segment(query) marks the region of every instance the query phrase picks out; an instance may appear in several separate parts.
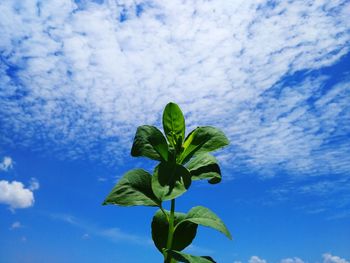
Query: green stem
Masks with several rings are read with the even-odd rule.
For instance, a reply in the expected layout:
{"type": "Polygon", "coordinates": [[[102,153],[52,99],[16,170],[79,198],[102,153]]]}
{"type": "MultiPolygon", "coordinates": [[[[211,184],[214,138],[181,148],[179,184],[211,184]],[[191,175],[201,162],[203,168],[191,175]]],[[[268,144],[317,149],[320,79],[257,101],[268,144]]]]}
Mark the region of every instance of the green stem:
{"type": "MultiPolygon", "coordinates": [[[[175,207],[175,199],[172,199],[171,202],[171,209],[169,219],[169,228],[167,242],[167,249],[171,249],[172,245],[173,237],[174,233],[174,229],[175,207]]],[[[174,262],[171,256],[167,255],[165,261],[165,263],[170,263],[174,262]]]]}
{"type": "Polygon", "coordinates": [[[169,217],[166,213],[161,204],[159,207],[162,212],[166,218],[169,223],[169,217]]]}

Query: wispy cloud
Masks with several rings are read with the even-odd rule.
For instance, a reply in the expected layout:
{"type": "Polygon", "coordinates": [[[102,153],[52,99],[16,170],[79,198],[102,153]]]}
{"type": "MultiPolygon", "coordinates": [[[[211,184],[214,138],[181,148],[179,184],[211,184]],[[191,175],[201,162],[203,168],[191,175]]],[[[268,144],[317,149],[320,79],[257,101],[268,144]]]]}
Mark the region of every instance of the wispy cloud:
{"type": "MultiPolygon", "coordinates": [[[[345,259],[338,256],[333,255],[329,253],[326,253],[322,255],[323,261],[323,263],[347,263],[349,262],[345,259]]],[[[298,257],[294,257],[292,258],[287,258],[281,259],[280,263],[304,263],[305,261],[298,257]]],[[[257,256],[252,256],[248,261],[248,263],[264,263],[269,262],[257,256]]],[[[234,261],[237,262],[242,262],[240,261],[234,261]]]]}
{"type": "Polygon", "coordinates": [[[318,70],[336,63],[349,52],[350,35],[348,17],[350,2],[341,0],[305,2],[301,1],[212,1],[187,2],[179,1],[105,1],[101,4],[85,1],[76,5],[71,1],[8,1],[1,1],[0,11],[3,15],[0,24],[0,104],[1,128],[4,132],[0,143],[29,146],[33,149],[50,151],[68,158],[96,158],[112,165],[123,160],[123,155],[128,154],[135,127],[145,123],[159,125],[161,110],[168,101],[176,101],[183,109],[190,127],[207,124],[219,126],[229,135],[233,145],[221,155],[226,167],[240,173],[251,172],[264,176],[274,176],[280,172],[291,174],[344,174],[350,170],[349,148],[350,81],[341,75],[336,83],[318,70]]]}
{"type": "Polygon", "coordinates": [[[21,223],[18,221],[16,221],[12,223],[10,229],[12,230],[16,229],[21,228],[23,227],[21,223]]]}
{"type": "Polygon", "coordinates": [[[286,258],[281,260],[280,263],[303,263],[305,262],[301,259],[297,257],[293,257],[295,258],[286,258]]]}
{"type": "Polygon", "coordinates": [[[330,215],[327,219],[330,220],[337,220],[346,218],[350,218],[350,208],[347,209],[342,211],[341,211],[335,214],[330,215]]]}
{"type": "Polygon", "coordinates": [[[299,203],[295,208],[303,211],[309,214],[323,214],[323,218],[330,220],[343,219],[350,216],[350,195],[348,191],[350,184],[350,180],[347,175],[336,177],[332,175],[320,177],[298,178],[295,180],[288,180],[280,183],[270,191],[271,204],[281,203],[286,201],[299,203]],[[304,202],[307,198],[308,202],[304,202]]]}
{"type": "Polygon", "coordinates": [[[5,156],[0,164],[0,171],[6,171],[12,168],[13,166],[13,161],[11,157],[5,156]]]}
{"type": "Polygon", "coordinates": [[[35,178],[33,176],[30,180],[29,190],[30,189],[32,191],[38,190],[40,187],[39,181],[35,178]]]}
{"type": "Polygon", "coordinates": [[[84,233],[82,236],[83,239],[91,238],[93,236],[97,236],[105,238],[113,242],[128,242],[134,244],[145,246],[152,245],[152,240],[148,239],[148,238],[125,232],[118,228],[105,228],[86,222],[75,217],[71,215],[65,214],[51,214],[51,218],[65,222],[84,231],[84,233]]]}
{"type": "Polygon", "coordinates": [[[211,255],[215,253],[216,252],[210,249],[206,248],[191,244],[192,245],[190,245],[184,250],[187,252],[191,254],[207,255],[211,255]]]}

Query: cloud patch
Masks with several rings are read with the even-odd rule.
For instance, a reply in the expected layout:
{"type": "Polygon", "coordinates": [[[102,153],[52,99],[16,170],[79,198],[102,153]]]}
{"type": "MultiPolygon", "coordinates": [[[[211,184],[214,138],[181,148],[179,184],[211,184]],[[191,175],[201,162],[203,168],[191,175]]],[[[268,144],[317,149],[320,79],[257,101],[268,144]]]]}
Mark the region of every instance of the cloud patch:
{"type": "Polygon", "coordinates": [[[10,229],[12,230],[16,229],[21,228],[23,227],[21,223],[18,221],[16,221],[12,223],[10,229]]]}
{"type": "MultiPolygon", "coordinates": [[[[323,261],[323,263],[350,263],[347,260],[338,256],[335,256],[329,253],[326,253],[322,255],[323,261]]],[[[281,259],[280,263],[302,263],[306,262],[298,257],[294,257],[292,258],[287,258],[281,259]]],[[[269,262],[264,259],[259,258],[261,257],[256,256],[252,256],[248,261],[248,263],[264,263],[269,262]]],[[[237,262],[242,262],[240,261],[234,261],[237,262]]]]}
{"type": "Polygon", "coordinates": [[[213,125],[221,127],[230,137],[232,144],[221,157],[226,167],[234,170],[235,174],[254,173],[263,176],[274,176],[279,173],[316,175],[343,174],[350,169],[349,139],[350,127],[347,121],[350,115],[348,100],[350,96],[350,81],[340,74],[335,82],[321,70],[341,62],[348,53],[350,41],[348,15],[350,3],[342,0],[305,2],[301,1],[224,1],[171,2],[157,1],[137,2],[123,1],[104,1],[100,4],[87,1],[80,5],[70,1],[44,1],[37,4],[32,1],[8,1],[1,1],[0,10],[3,15],[0,26],[0,104],[1,130],[6,131],[0,143],[52,152],[64,158],[87,158],[113,165],[123,161],[129,150],[136,126],[147,123],[159,125],[161,111],[168,100],[181,104],[191,129],[197,125],[213,125]]]}
{"type": "Polygon", "coordinates": [[[9,206],[11,210],[18,209],[27,208],[33,206],[34,202],[34,197],[33,193],[29,188],[25,188],[25,187],[22,182],[14,181],[10,182],[5,180],[0,180],[0,204],[4,204],[9,206]]]}
{"type": "Polygon", "coordinates": [[[51,218],[62,221],[71,225],[84,231],[84,233],[82,237],[83,239],[92,238],[92,235],[102,237],[113,242],[126,242],[138,245],[147,246],[152,244],[152,241],[144,237],[129,233],[125,232],[118,228],[105,228],[94,225],[83,221],[71,215],[65,214],[51,214],[51,218]]]}
{"type": "Polygon", "coordinates": [[[11,157],[5,156],[0,164],[0,171],[7,171],[13,167],[13,161],[11,157]]]}
{"type": "Polygon", "coordinates": [[[248,263],[266,263],[267,261],[258,257],[259,256],[253,256],[249,259],[248,263]]]}
{"type": "Polygon", "coordinates": [[[33,177],[30,179],[29,188],[32,192],[33,191],[38,190],[40,187],[39,181],[35,178],[33,177]]]}
{"type": "Polygon", "coordinates": [[[348,263],[350,262],[345,259],[338,256],[335,256],[329,253],[325,253],[324,255],[323,253],[323,263],[348,263]]]}

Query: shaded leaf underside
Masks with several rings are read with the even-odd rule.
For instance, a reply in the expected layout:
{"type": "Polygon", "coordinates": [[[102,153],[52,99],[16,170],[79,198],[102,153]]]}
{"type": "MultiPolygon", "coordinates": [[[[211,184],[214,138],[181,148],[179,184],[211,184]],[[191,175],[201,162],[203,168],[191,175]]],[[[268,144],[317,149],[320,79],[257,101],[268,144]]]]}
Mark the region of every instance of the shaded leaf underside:
{"type": "Polygon", "coordinates": [[[221,180],[221,171],[218,163],[215,157],[207,153],[206,153],[195,156],[193,159],[190,160],[186,166],[189,171],[190,171],[192,180],[208,179],[208,183],[214,184],[219,183],[221,180]]]}
{"type": "Polygon", "coordinates": [[[165,138],[160,130],[153,126],[145,125],[138,127],[135,136],[131,151],[131,155],[135,157],[141,156],[160,161],[164,160],[167,161],[168,159],[168,145],[165,138]]]}
{"type": "Polygon", "coordinates": [[[161,162],[155,169],[154,174],[152,178],[152,187],[153,191],[158,198],[163,201],[173,199],[183,194],[190,187],[191,183],[191,175],[189,171],[184,167],[182,165],[174,164],[167,162],[161,162]]]}
{"type": "MultiPolygon", "coordinates": [[[[169,228],[169,224],[166,217],[161,210],[158,210],[154,216],[152,222],[152,237],[155,244],[159,251],[162,252],[163,249],[166,248],[169,228]]],[[[191,222],[184,223],[179,226],[174,233],[172,248],[173,249],[180,251],[187,247],[187,246],[191,244],[196,235],[198,225],[191,222]]],[[[174,223],[176,224],[185,219],[186,214],[180,213],[175,213],[175,219],[174,223]]],[[[169,210],[164,212],[169,216],[169,210]]]]}

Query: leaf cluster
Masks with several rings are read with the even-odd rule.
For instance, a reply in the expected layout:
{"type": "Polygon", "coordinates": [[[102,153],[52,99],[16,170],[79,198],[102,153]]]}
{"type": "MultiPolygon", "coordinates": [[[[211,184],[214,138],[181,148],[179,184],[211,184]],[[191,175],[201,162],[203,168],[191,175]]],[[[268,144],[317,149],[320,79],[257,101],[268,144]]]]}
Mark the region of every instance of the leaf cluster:
{"type": "Polygon", "coordinates": [[[217,159],[209,153],[230,144],[228,139],[222,131],[214,127],[208,126],[197,127],[185,137],[185,121],[182,111],[176,103],[170,103],[165,106],[162,119],[164,134],[154,126],[144,125],[137,128],[131,151],[131,155],[135,157],[146,157],[159,162],[152,174],[142,169],[134,169],[126,172],[103,202],[104,206],[110,204],[124,206],[135,206],[139,205],[160,207],[152,219],[152,237],[156,247],[163,254],[165,259],[171,259],[165,262],[215,262],[211,257],[201,257],[184,254],[181,251],[191,244],[196,235],[198,225],[210,227],[221,232],[231,239],[231,235],[225,225],[217,215],[207,208],[200,206],[193,207],[187,214],[174,212],[175,199],[185,193],[190,187],[193,181],[206,179],[211,184],[218,184],[221,180],[221,172],[217,159]],[[162,202],[172,199],[172,211],[163,210],[162,202]]]}

